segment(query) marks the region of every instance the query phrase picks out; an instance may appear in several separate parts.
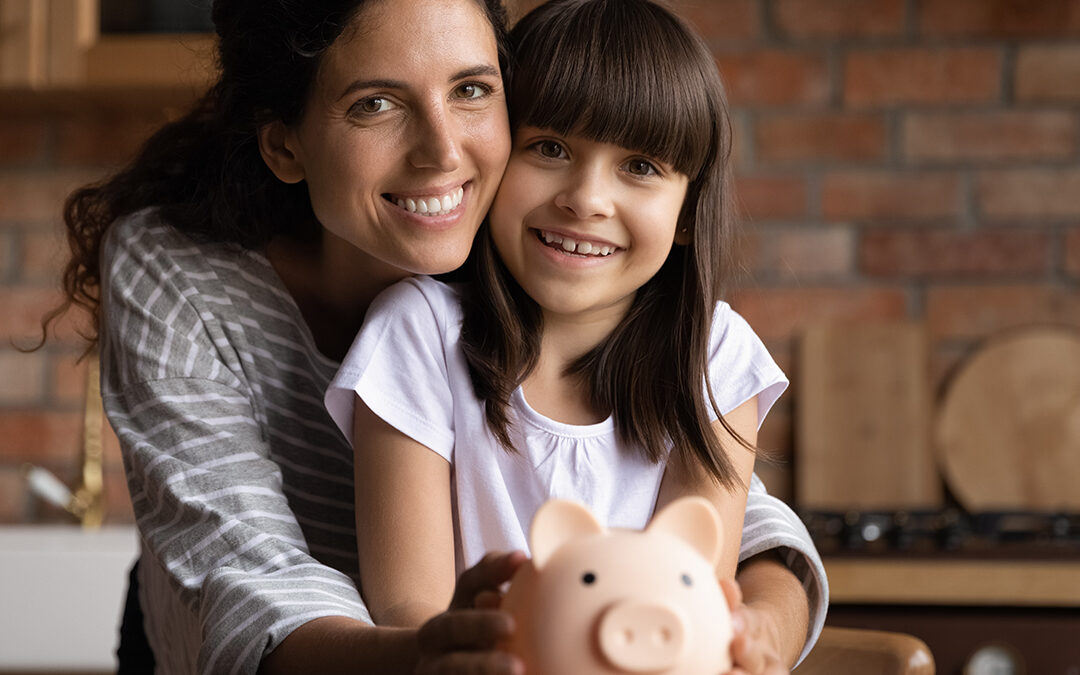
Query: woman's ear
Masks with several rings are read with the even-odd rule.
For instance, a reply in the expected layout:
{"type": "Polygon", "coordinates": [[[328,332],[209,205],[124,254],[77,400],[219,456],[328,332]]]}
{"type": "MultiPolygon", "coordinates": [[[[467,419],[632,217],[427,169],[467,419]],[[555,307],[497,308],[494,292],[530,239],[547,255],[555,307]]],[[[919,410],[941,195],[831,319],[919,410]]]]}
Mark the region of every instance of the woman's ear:
{"type": "Polygon", "coordinates": [[[291,184],[298,183],[305,178],[304,168],[300,160],[290,147],[291,131],[280,119],[259,126],[257,137],[260,153],[265,163],[278,179],[285,183],[291,184]]]}

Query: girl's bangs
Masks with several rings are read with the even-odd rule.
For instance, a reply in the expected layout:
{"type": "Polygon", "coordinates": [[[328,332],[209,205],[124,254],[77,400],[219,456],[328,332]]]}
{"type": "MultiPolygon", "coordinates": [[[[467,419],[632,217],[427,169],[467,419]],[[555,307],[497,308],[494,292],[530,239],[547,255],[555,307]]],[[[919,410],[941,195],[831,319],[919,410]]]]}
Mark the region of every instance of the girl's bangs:
{"type": "Polygon", "coordinates": [[[711,153],[723,151],[714,132],[723,113],[708,97],[709,84],[696,48],[670,16],[647,3],[610,0],[573,6],[561,3],[549,13],[540,8],[516,27],[512,35],[515,57],[511,75],[509,102],[513,126],[529,125],[626,147],[669,164],[693,179],[706,164],[711,153]],[[543,36],[538,35],[537,24],[544,24],[543,36]]]}

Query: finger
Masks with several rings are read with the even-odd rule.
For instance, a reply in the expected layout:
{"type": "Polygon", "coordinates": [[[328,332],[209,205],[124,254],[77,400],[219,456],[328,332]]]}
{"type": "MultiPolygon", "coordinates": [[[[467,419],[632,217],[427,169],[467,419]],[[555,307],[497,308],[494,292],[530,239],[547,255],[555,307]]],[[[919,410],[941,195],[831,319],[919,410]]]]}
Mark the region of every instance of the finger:
{"type": "Polygon", "coordinates": [[[474,603],[475,608],[480,609],[498,609],[501,603],[502,596],[499,592],[486,590],[477,593],[474,603]]]}
{"type": "Polygon", "coordinates": [[[731,644],[731,653],[733,664],[750,673],[761,673],[767,664],[766,656],[759,641],[750,638],[747,633],[735,637],[731,644]]]}
{"type": "Polygon", "coordinates": [[[464,572],[458,579],[451,605],[457,608],[473,608],[477,594],[484,591],[490,591],[497,592],[500,585],[508,581],[527,558],[523,552],[519,551],[505,553],[491,553],[487,555],[478,563],[464,572]]]}
{"type": "Polygon", "coordinates": [[[514,628],[513,618],[508,613],[492,610],[453,610],[438,615],[427,622],[419,629],[418,640],[422,653],[437,654],[459,650],[469,650],[490,649],[511,636],[514,628]]]}

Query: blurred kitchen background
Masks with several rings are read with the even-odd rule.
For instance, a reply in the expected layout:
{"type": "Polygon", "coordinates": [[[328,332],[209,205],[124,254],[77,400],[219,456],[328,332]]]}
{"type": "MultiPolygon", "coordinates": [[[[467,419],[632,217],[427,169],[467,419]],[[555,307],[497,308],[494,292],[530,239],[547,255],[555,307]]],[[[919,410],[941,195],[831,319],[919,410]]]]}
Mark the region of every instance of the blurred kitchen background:
{"type": "MultiPolygon", "coordinates": [[[[776,461],[758,466],[770,489],[800,509],[827,556],[834,602],[829,623],[915,632],[934,649],[939,673],[1080,674],[1080,259],[1080,0],[673,0],[671,4],[698,28],[715,52],[733,112],[745,272],[730,297],[792,378],[792,387],[769,416],[759,440],[776,461]]],[[[18,536],[77,531],[15,526],[73,524],[77,518],[29,489],[32,466],[46,470],[71,489],[94,483],[99,456],[103,486],[101,510],[114,559],[125,561],[135,545],[117,441],[99,415],[79,333],[87,319],[72,313],[42,349],[26,354],[16,348],[39,341],[41,315],[59,302],[58,275],[65,257],[60,208],[68,191],[123,166],[155,126],[178,115],[210,81],[213,66],[205,0],[0,0],[0,525],[0,573],[5,555],[67,546],[18,536]]],[[[9,654],[0,646],[0,671],[25,664],[9,654]]],[[[103,610],[106,635],[120,604],[103,610]]],[[[536,1],[518,0],[511,8],[518,14],[536,1]]],[[[94,549],[80,534],[72,546],[94,549]]]]}

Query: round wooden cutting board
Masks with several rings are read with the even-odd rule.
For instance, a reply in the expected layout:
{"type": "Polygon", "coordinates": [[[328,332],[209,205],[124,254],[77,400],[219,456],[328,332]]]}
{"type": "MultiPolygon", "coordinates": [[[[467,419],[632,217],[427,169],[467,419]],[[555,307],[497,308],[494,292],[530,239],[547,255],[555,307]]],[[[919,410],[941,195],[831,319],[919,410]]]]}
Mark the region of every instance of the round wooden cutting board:
{"type": "Polygon", "coordinates": [[[970,512],[1013,510],[1060,511],[1080,512],[1080,331],[1056,327],[1022,330],[991,340],[963,364],[948,388],[935,423],[935,448],[943,475],[962,506],[970,512]]]}

